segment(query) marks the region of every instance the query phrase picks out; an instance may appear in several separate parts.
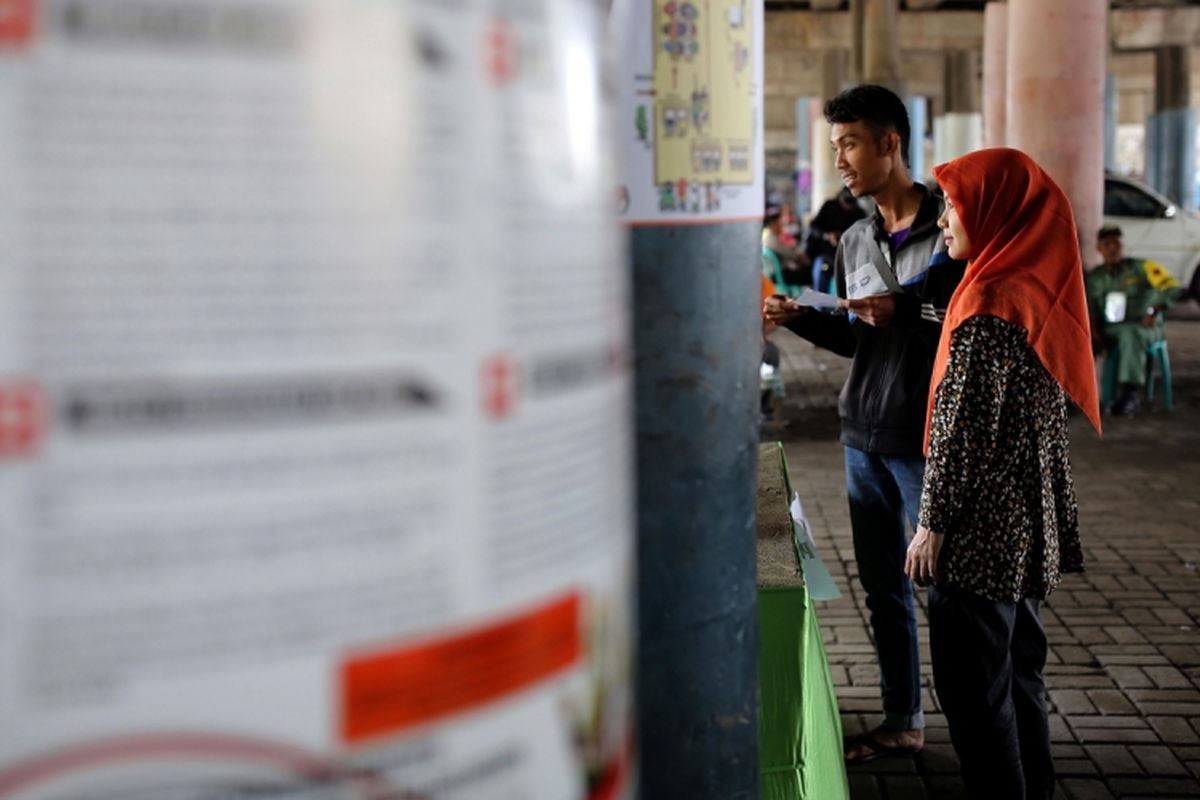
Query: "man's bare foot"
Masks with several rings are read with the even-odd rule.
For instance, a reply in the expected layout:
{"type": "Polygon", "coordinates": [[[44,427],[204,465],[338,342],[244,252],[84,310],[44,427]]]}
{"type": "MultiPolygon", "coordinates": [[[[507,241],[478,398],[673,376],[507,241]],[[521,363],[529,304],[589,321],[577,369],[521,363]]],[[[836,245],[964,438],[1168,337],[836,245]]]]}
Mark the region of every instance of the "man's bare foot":
{"type": "Polygon", "coordinates": [[[895,730],[882,727],[878,727],[870,731],[846,738],[844,742],[844,757],[847,765],[863,763],[887,756],[911,755],[920,751],[924,744],[924,730],[895,730]]]}

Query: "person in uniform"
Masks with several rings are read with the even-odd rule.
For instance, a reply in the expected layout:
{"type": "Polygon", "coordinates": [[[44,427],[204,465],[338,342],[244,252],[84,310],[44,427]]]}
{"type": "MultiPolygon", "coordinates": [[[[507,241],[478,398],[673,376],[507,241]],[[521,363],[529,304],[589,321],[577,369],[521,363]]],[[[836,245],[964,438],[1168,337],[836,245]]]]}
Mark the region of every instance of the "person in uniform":
{"type": "Polygon", "coordinates": [[[1124,252],[1121,229],[1115,225],[1104,225],[1098,231],[1097,248],[1104,261],[1087,273],[1086,284],[1092,327],[1093,349],[1117,360],[1117,378],[1120,389],[1109,411],[1114,414],[1133,418],[1138,413],[1146,376],[1145,362],[1147,346],[1164,338],[1163,311],[1182,295],[1183,289],[1165,268],[1154,261],[1127,257],[1124,252]]]}

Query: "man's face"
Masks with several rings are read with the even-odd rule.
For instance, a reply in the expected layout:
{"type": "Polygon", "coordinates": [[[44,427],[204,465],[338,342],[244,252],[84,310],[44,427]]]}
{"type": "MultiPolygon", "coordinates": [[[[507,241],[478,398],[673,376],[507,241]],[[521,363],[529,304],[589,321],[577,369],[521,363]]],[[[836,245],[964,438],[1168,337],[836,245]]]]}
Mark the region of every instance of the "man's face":
{"type": "Polygon", "coordinates": [[[1106,236],[1098,241],[1097,248],[1103,259],[1105,264],[1111,266],[1116,265],[1124,258],[1122,237],[1118,236],[1106,236]]]}
{"type": "Polygon", "coordinates": [[[863,120],[849,123],[836,123],[832,124],[830,140],[835,154],[835,165],[846,187],[856,198],[876,193],[886,186],[893,167],[893,157],[899,143],[897,134],[891,131],[878,139],[863,120]]]}

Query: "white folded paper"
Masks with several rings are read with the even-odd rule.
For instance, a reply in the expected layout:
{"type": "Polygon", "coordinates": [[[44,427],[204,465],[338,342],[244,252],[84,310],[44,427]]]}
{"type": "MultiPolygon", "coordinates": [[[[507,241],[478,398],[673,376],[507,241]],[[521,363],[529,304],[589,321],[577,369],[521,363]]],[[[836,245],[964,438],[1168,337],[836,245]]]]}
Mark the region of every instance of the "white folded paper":
{"type": "Polygon", "coordinates": [[[832,308],[837,307],[838,300],[839,298],[833,295],[816,291],[806,286],[800,296],[793,299],[796,303],[803,306],[818,307],[827,307],[832,308]]]}
{"type": "Polygon", "coordinates": [[[809,595],[816,600],[832,600],[840,598],[841,594],[825,564],[816,549],[808,521],[804,514],[798,493],[794,493],[790,509],[796,535],[796,543],[809,595]]]}

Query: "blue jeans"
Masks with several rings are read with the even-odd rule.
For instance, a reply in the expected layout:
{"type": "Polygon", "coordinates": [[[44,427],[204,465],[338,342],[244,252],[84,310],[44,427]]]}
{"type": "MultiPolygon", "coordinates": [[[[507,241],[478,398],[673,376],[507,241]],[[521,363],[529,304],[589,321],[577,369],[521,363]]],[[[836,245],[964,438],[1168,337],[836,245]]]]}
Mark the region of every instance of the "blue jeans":
{"type": "Polygon", "coordinates": [[[920,729],[925,726],[921,704],[921,682],[916,617],[912,583],[904,573],[909,524],[915,530],[919,510],[924,464],[923,458],[881,456],[845,447],[845,463],[851,526],[860,582],[864,590],[880,668],[885,727],[898,730],[920,729]]]}
{"type": "Polygon", "coordinates": [[[825,271],[827,267],[831,267],[831,263],[829,259],[824,256],[816,256],[812,262],[812,286],[814,290],[821,292],[828,292],[832,291],[833,280],[831,270],[828,278],[825,271]]]}

